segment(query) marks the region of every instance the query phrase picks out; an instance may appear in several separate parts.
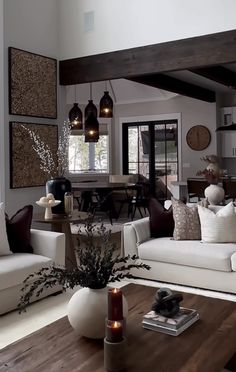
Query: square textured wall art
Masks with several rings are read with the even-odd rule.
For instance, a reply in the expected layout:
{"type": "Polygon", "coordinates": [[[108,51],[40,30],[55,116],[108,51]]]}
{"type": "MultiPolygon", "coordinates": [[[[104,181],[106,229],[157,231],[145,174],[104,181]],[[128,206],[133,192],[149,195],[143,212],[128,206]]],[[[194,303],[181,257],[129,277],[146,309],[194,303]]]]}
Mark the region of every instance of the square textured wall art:
{"type": "Polygon", "coordinates": [[[57,118],[57,63],[56,59],[50,58],[18,49],[9,47],[9,113],[13,115],[20,115],[47,118],[57,118]]]}
{"type": "Polygon", "coordinates": [[[33,141],[27,131],[21,126],[23,125],[29,129],[34,131],[50,148],[54,156],[54,160],[56,161],[56,156],[58,144],[58,129],[57,125],[40,124],[17,122],[10,122],[10,189],[18,188],[40,186],[44,185],[49,178],[47,174],[40,169],[40,160],[33,148],[33,141]]]}

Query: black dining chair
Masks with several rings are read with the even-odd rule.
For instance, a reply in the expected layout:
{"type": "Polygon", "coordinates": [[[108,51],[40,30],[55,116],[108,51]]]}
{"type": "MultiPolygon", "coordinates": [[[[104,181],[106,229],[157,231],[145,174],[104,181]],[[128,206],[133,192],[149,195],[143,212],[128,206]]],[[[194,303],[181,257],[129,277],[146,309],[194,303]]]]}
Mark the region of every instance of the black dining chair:
{"type": "Polygon", "coordinates": [[[107,190],[107,191],[103,190],[102,192],[98,190],[92,193],[88,211],[93,217],[93,219],[98,212],[100,212],[105,213],[108,217],[112,226],[113,223],[113,217],[116,217],[117,215],[112,198],[112,191],[107,190]]]}
{"type": "Polygon", "coordinates": [[[126,206],[127,211],[127,215],[128,219],[131,215],[132,217],[132,206],[133,208],[132,201],[136,198],[137,190],[135,184],[134,187],[128,189],[124,187],[119,193],[120,193],[120,197],[114,201],[119,205],[117,216],[117,218],[118,220],[125,206],[126,206]]]}
{"type": "Polygon", "coordinates": [[[148,210],[149,190],[150,190],[149,183],[143,182],[137,182],[133,187],[128,189],[124,190],[124,195],[123,199],[118,200],[117,202],[120,203],[120,207],[118,211],[118,219],[125,204],[126,206],[127,204],[127,212],[128,218],[134,219],[137,209],[139,213],[141,218],[143,218],[145,213],[146,216],[148,210]]]}
{"type": "Polygon", "coordinates": [[[136,184],[137,192],[136,196],[132,201],[132,209],[131,207],[132,212],[131,219],[133,220],[135,216],[137,209],[142,219],[147,213],[148,211],[148,205],[150,197],[150,184],[145,182],[137,182],[136,184]]]}
{"type": "Polygon", "coordinates": [[[204,195],[204,192],[205,188],[209,186],[209,184],[206,180],[202,179],[192,178],[188,178],[187,181],[187,186],[188,198],[189,202],[193,202],[196,201],[191,199],[198,199],[199,202],[202,198],[206,197],[204,195]]]}
{"type": "Polygon", "coordinates": [[[236,198],[236,179],[232,179],[230,178],[228,179],[223,179],[223,182],[222,182],[225,193],[225,200],[232,199],[234,202],[236,198]]]}

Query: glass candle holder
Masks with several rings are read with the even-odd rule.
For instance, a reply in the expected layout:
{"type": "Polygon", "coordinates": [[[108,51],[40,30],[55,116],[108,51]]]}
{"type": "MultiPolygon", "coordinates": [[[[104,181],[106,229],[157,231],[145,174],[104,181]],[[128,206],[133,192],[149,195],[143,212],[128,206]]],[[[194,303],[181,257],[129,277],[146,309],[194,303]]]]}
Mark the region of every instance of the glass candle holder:
{"type": "Polygon", "coordinates": [[[73,194],[70,192],[66,192],[64,195],[64,204],[65,214],[69,216],[71,216],[73,212],[73,194]]]}
{"type": "Polygon", "coordinates": [[[112,343],[121,342],[123,339],[123,330],[122,323],[117,321],[115,321],[107,320],[106,331],[106,340],[112,343]]]}

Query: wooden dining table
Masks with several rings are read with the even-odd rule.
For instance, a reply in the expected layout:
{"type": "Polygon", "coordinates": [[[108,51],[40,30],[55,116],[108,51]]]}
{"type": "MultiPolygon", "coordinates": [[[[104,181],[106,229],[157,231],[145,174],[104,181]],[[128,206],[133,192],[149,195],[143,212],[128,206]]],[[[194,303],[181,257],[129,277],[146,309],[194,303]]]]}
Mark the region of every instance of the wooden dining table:
{"type": "Polygon", "coordinates": [[[137,187],[135,183],[123,183],[107,182],[91,181],[86,182],[78,182],[72,183],[72,192],[79,191],[81,192],[81,211],[88,211],[92,196],[93,193],[95,192],[99,195],[100,199],[107,203],[108,207],[112,209],[114,217],[117,217],[114,205],[112,198],[112,191],[124,190],[127,195],[127,190],[134,189],[137,187]]]}
{"type": "Polygon", "coordinates": [[[72,183],[72,190],[74,191],[78,190],[81,191],[85,191],[102,190],[117,190],[130,189],[135,187],[137,185],[134,183],[124,183],[106,182],[92,181],[88,181],[86,182],[78,182],[72,183]]]}

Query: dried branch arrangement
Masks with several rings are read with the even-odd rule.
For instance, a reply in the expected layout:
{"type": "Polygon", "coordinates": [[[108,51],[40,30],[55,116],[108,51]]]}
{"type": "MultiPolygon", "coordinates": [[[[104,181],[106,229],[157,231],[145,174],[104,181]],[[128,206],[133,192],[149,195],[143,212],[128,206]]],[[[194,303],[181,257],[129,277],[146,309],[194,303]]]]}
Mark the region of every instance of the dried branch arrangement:
{"type": "Polygon", "coordinates": [[[40,160],[40,169],[46,173],[50,178],[59,177],[63,177],[66,173],[68,169],[68,160],[69,142],[71,130],[70,126],[68,121],[64,121],[61,134],[59,137],[56,161],[54,159],[52,151],[48,145],[32,130],[28,128],[23,124],[22,127],[29,135],[32,141],[32,147],[37,154],[40,160]]]}
{"type": "Polygon", "coordinates": [[[79,245],[77,249],[79,260],[76,268],[68,269],[70,268],[56,266],[46,267],[41,269],[37,272],[28,276],[23,283],[21,300],[19,305],[20,311],[24,310],[30,303],[32,296],[38,297],[44,290],[56,286],[62,286],[64,290],[70,288],[72,289],[76,286],[88,287],[94,289],[104,288],[110,282],[120,281],[125,278],[137,278],[129,272],[133,268],[150,270],[150,266],[142,263],[137,255],[121,257],[115,253],[116,244],[110,243],[111,231],[106,229],[103,224],[94,224],[88,219],[85,224],[86,241],[84,246],[78,241],[79,245]],[[95,236],[100,239],[94,239],[95,236]]]}

